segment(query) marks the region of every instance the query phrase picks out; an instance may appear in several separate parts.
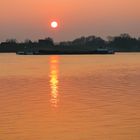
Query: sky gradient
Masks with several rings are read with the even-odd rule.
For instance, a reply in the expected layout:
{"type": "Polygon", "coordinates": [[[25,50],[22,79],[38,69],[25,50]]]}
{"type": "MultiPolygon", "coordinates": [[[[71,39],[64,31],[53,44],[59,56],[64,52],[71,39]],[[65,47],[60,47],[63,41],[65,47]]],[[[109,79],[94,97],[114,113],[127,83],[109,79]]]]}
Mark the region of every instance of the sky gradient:
{"type": "Polygon", "coordinates": [[[140,0],[74,0],[16,0],[0,0],[0,41],[4,41],[8,38],[15,38],[20,41],[25,41],[23,40],[28,39],[36,40],[40,38],[44,38],[50,36],[56,41],[68,40],[72,40],[77,37],[83,36],[94,35],[104,37],[118,35],[122,33],[128,33],[133,36],[138,37],[140,36],[140,0]],[[50,23],[53,19],[59,22],[59,28],[55,30],[50,28],[50,23]]]}

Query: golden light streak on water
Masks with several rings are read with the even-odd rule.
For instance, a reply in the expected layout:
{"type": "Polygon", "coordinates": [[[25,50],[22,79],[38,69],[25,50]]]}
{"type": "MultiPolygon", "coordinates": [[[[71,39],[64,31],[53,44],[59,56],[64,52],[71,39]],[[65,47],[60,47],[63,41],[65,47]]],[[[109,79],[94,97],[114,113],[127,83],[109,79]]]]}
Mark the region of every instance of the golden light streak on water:
{"type": "Polygon", "coordinates": [[[50,59],[50,81],[51,95],[51,104],[53,107],[57,107],[58,105],[59,100],[58,97],[59,96],[58,89],[59,80],[58,79],[58,65],[59,61],[57,60],[60,59],[56,56],[51,56],[50,59]]]}

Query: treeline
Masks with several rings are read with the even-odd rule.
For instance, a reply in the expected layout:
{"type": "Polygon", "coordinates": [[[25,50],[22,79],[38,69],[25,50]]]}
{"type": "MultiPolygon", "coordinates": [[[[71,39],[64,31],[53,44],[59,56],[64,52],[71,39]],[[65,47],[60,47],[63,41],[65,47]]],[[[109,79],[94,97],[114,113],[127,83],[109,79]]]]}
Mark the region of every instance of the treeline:
{"type": "Polygon", "coordinates": [[[121,34],[121,35],[113,37],[111,36],[108,37],[107,40],[105,40],[100,37],[93,36],[83,37],[78,38],[72,41],[60,42],[60,46],[68,46],[66,47],[72,46],[79,47],[77,46],[88,47],[94,47],[96,49],[102,48],[103,49],[111,49],[117,52],[135,52],[139,51],[140,53],[140,38],[134,38],[132,37],[128,34],[121,34]]]}
{"type": "Polygon", "coordinates": [[[0,45],[0,52],[8,52],[27,51],[36,51],[46,49],[51,49],[55,47],[62,48],[62,49],[64,48],[65,49],[69,47],[76,48],[80,49],[85,48],[94,50],[99,49],[108,49],[113,50],[117,52],[140,52],[140,38],[136,38],[132,37],[128,34],[121,34],[121,35],[113,37],[108,37],[107,40],[105,40],[100,37],[93,36],[83,37],[85,36],[72,40],[74,41],[67,41],[56,43],[55,44],[52,38],[40,39],[38,41],[34,42],[30,40],[25,40],[25,42],[18,42],[14,39],[9,39],[4,42],[1,42],[0,45]]]}
{"type": "Polygon", "coordinates": [[[28,40],[28,39],[23,42],[17,42],[17,40],[15,39],[8,39],[4,42],[1,42],[0,45],[0,52],[12,52],[27,51],[36,51],[44,49],[53,47],[55,46],[54,43],[53,39],[48,37],[49,38],[41,39],[37,40],[39,41],[34,41],[34,42],[30,40],[28,40]]]}

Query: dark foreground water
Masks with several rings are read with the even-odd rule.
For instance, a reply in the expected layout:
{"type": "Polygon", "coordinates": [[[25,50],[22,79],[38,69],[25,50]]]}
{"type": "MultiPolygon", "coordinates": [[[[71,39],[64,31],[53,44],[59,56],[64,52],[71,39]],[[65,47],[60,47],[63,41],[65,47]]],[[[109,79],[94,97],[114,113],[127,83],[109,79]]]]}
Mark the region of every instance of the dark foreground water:
{"type": "Polygon", "coordinates": [[[18,56],[14,54],[0,54],[0,140],[139,140],[140,138],[140,54],[133,54],[121,54],[101,56],[102,55],[68,56],[18,56]]]}

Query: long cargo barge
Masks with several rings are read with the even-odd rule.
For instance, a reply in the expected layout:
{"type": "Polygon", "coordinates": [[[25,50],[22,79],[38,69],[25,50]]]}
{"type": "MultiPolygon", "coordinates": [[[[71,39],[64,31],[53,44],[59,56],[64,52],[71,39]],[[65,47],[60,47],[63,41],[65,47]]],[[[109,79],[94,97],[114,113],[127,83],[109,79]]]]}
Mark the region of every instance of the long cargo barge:
{"type": "Polygon", "coordinates": [[[24,51],[16,52],[16,54],[21,55],[86,55],[90,54],[88,55],[92,54],[90,55],[95,54],[104,54],[102,55],[109,54],[114,54],[116,53],[112,50],[103,49],[100,49],[96,50],[91,50],[93,51],[89,50],[40,50],[35,52],[33,51],[26,51],[28,52],[24,51]]]}

